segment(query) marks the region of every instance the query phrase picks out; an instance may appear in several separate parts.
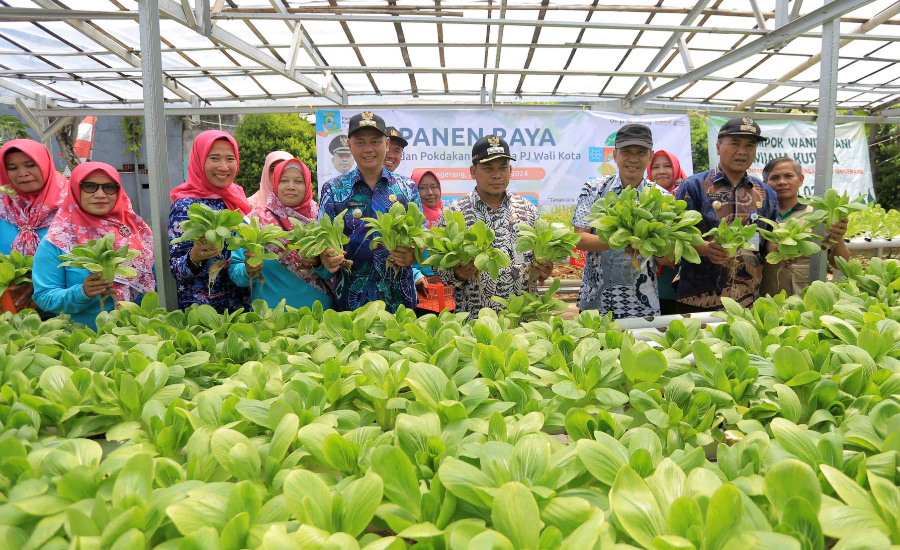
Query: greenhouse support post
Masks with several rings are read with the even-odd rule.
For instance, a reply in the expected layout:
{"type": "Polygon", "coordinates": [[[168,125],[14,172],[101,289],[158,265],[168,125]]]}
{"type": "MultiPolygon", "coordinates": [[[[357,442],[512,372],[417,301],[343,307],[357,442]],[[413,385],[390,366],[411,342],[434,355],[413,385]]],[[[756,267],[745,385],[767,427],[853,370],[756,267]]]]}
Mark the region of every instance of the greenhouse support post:
{"type": "MultiPolygon", "coordinates": [[[[815,181],[815,196],[822,196],[828,190],[832,188],[834,143],[836,120],[836,105],[839,49],[840,45],[840,18],[824,22],[822,29],[822,58],[820,63],[819,104],[817,122],[817,139],[815,181]]],[[[827,255],[821,252],[811,257],[810,274],[810,281],[825,280],[827,275],[827,255]]],[[[834,0],[825,0],[827,5],[834,0]]],[[[822,230],[828,232],[827,227],[822,230]]]]}
{"type": "Polygon", "coordinates": [[[144,123],[151,212],[150,225],[154,235],[155,272],[161,307],[173,311],[177,306],[175,283],[170,272],[167,233],[170,206],[165,112],[164,105],[159,12],[157,0],[139,0],[139,18],[144,100],[144,123]]]}

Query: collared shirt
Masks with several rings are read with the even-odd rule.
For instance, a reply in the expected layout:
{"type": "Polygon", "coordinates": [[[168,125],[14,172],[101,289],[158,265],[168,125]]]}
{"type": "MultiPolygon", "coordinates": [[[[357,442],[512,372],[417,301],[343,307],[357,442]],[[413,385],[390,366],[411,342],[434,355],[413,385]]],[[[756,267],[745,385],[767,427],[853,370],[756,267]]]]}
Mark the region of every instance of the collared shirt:
{"type": "MultiPolygon", "coordinates": [[[[788,296],[801,294],[803,288],[809,286],[810,257],[799,257],[790,265],[786,265],[782,262],[775,264],[764,263],[759,295],[763,296],[768,295],[774,296],[784,290],[788,296]]],[[[779,217],[777,221],[782,222],[788,219],[813,210],[812,207],[799,202],[783,214],[779,212],[779,217]]]]}
{"type": "MultiPolygon", "coordinates": [[[[597,309],[601,315],[611,311],[615,318],[658,316],[660,312],[659,296],[657,282],[657,263],[655,259],[637,256],[639,270],[633,270],[630,256],[626,256],[624,250],[611,250],[602,252],[590,252],[586,254],[581,287],[579,294],[578,306],[581,311],[597,309]]],[[[597,230],[590,227],[586,218],[595,202],[610,193],[619,194],[625,186],[618,174],[608,176],[590,179],[586,182],[579,196],[572,222],[573,226],[590,230],[595,235],[597,230]]],[[[665,196],[671,193],[643,178],[637,188],[638,192],[657,186],[665,196]]]]}
{"type": "MultiPolygon", "coordinates": [[[[686,201],[688,209],[699,211],[703,217],[696,227],[703,233],[719,225],[720,221],[730,222],[737,216],[741,217],[744,223],[755,223],[761,228],[768,228],[767,224],[758,218],[766,218],[773,221],[778,219],[778,202],[774,190],[762,182],[745,174],[741,181],[736,185],[729,181],[719,167],[691,176],[684,181],[678,191],[677,198],[686,201]],[[716,201],[721,202],[720,209],[716,210],[712,204],[716,201]]],[[[721,297],[726,296],[733,299],[745,307],[751,306],[757,296],[762,273],[762,257],[759,252],[744,251],[735,257],[738,263],[733,279],[727,268],[712,263],[706,258],[701,258],[700,265],[682,261],[679,275],[676,279],[676,299],[682,303],[700,308],[722,309],[721,297]]]]}
{"type": "Polygon", "coordinates": [[[372,301],[381,300],[385,302],[387,310],[394,313],[401,303],[410,309],[416,306],[415,276],[414,269],[410,267],[400,268],[398,272],[387,270],[386,264],[389,253],[382,245],[372,251],[370,247],[372,237],[365,237],[369,230],[363,218],[376,217],[376,212],[387,212],[396,201],[405,206],[412,201],[422,209],[417,187],[413,180],[382,169],[382,173],[373,190],[363,179],[358,169],[354,169],[327,182],[321,187],[319,207],[319,220],[327,216],[333,219],[344,210],[344,232],[351,240],[344,248],[346,259],[354,261],[350,271],[338,270],[335,281],[336,309],[348,311],[356,309],[372,301]]]}
{"type": "Polygon", "coordinates": [[[801,214],[812,210],[812,207],[799,202],[783,214],[779,210],[779,216],[777,221],[781,222],[798,214],[801,214]]]}
{"type": "Polygon", "coordinates": [[[480,220],[495,232],[493,247],[506,252],[512,261],[510,266],[500,270],[499,277],[495,282],[488,273],[480,272],[466,282],[456,277],[453,269],[445,270],[435,269],[444,284],[453,286],[457,312],[466,311],[476,317],[480,309],[488,307],[500,312],[503,306],[491,300],[494,295],[505,299],[522,293],[528,290],[528,267],[533,263],[533,254],[529,252],[523,253],[515,251],[515,242],[518,236],[515,226],[520,223],[525,223],[533,226],[539,216],[536,206],[527,199],[519,195],[507,193],[499,208],[495,211],[483,201],[476,190],[447,206],[438,223],[439,226],[446,226],[445,216],[447,212],[462,211],[468,228],[480,220]],[[476,277],[480,278],[481,286],[480,294],[476,277]]]}

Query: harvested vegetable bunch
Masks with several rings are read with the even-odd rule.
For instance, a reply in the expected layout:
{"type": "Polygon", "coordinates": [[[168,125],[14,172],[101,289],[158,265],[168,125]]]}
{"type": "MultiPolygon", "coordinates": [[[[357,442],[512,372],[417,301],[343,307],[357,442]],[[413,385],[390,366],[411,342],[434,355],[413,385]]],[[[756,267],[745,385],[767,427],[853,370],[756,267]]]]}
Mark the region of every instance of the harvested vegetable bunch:
{"type": "Polygon", "coordinates": [[[699,230],[695,227],[702,219],[701,213],[686,209],[686,202],[676,200],[672,195],[665,195],[657,188],[645,189],[639,193],[634,187],[627,187],[619,194],[610,193],[595,202],[586,218],[590,227],[595,228],[600,239],[615,250],[623,250],[632,257],[632,267],[638,269],[637,253],[646,258],[674,256],[674,262],[680,262],[682,258],[692,263],[700,263],[700,257],[692,245],[701,245],[703,241],[699,230]]]}
{"type": "MultiPolygon", "coordinates": [[[[860,197],[851,201],[847,193],[841,194],[830,188],[825,192],[823,197],[799,197],[800,203],[812,206],[815,210],[802,216],[810,222],[823,225],[826,233],[833,224],[841,222],[843,218],[847,218],[851,212],[868,210],[865,197],[860,197]]],[[[829,251],[836,244],[829,235],[825,237],[822,247],[829,251]]]]}
{"type": "MultiPolygon", "coordinates": [[[[259,226],[259,218],[252,218],[249,223],[243,223],[236,230],[237,235],[229,239],[229,250],[245,249],[250,256],[246,258],[246,263],[253,267],[259,266],[266,260],[278,260],[278,254],[271,251],[271,248],[284,250],[285,246],[279,239],[288,233],[275,225],[259,226]]],[[[260,272],[252,277],[264,282],[264,275],[260,272]]]]}
{"type": "Polygon", "coordinates": [[[722,220],[719,226],[713,228],[706,232],[703,237],[713,237],[713,241],[723,247],[728,254],[729,258],[724,265],[733,275],[737,267],[737,262],[734,256],[738,250],[745,247],[750,240],[754,237],[758,228],[756,224],[743,225],[742,217],[735,217],[730,224],[722,220]]]}
{"type": "MultiPolygon", "coordinates": [[[[141,250],[131,250],[128,244],[118,249],[114,249],[115,235],[110,233],[99,239],[91,240],[87,243],[75,246],[68,254],[60,255],[59,259],[64,261],[59,265],[89,270],[92,273],[100,273],[100,280],[112,282],[117,275],[126,278],[133,278],[137,276],[137,271],[132,266],[119,265],[134,260],[141,254],[141,250]]],[[[100,294],[100,305],[102,310],[104,294],[100,294]]]]}
{"type": "Polygon", "coordinates": [[[773,230],[760,230],[761,234],[769,241],[778,245],[777,250],[766,255],[766,261],[771,264],[775,264],[803,256],[809,256],[818,252],[822,248],[815,241],[823,238],[813,232],[813,225],[807,222],[801,217],[788,218],[785,222],[779,223],[763,218],[759,218],[771,226],[773,230]]]}
{"type": "MultiPolygon", "coordinates": [[[[363,218],[369,230],[365,237],[367,238],[374,235],[369,246],[373,250],[382,244],[390,253],[401,247],[409,248],[413,250],[417,263],[424,260],[423,253],[425,246],[425,217],[416,203],[412,202],[407,207],[396,201],[387,213],[376,212],[376,218],[363,218]]],[[[399,271],[399,267],[388,257],[388,267],[393,271],[395,276],[399,271]]]]}
{"type": "MultiPolygon", "coordinates": [[[[347,210],[345,209],[332,219],[326,215],[317,222],[305,224],[296,218],[290,218],[294,228],[286,234],[289,249],[295,250],[302,256],[308,258],[318,257],[328,249],[333,249],[336,256],[343,252],[343,246],[349,242],[349,238],[344,233],[344,220],[347,210]]],[[[340,267],[346,271],[350,269],[353,262],[345,259],[340,267]]]]}
{"type": "MultiPolygon", "coordinates": [[[[574,248],[581,239],[572,229],[561,223],[551,223],[539,218],[533,227],[528,224],[522,223],[515,225],[520,234],[516,241],[516,250],[520,252],[533,251],[535,263],[542,263],[546,261],[560,263],[571,257],[577,257],[574,248]]],[[[533,292],[538,276],[536,268],[533,264],[529,269],[529,284],[533,292]]]]}
{"type": "MultiPolygon", "coordinates": [[[[219,210],[214,210],[208,206],[200,203],[193,203],[188,210],[188,219],[181,223],[183,234],[179,237],[170,241],[174,244],[184,242],[205,242],[211,244],[215,244],[217,248],[224,248],[227,240],[242,222],[244,216],[239,212],[227,209],[219,210]]],[[[208,286],[210,290],[219,273],[226,265],[224,259],[217,259],[210,265],[208,286]]]]}
{"type": "Polygon", "coordinates": [[[33,257],[29,255],[23,255],[13,249],[9,255],[0,253],[0,294],[2,294],[12,287],[31,281],[28,275],[32,268],[32,263],[33,257]]]}
{"type": "MultiPolygon", "coordinates": [[[[425,242],[430,255],[423,261],[421,265],[442,269],[451,269],[459,265],[465,265],[473,261],[477,270],[487,272],[494,281],[498,279],[500,270],[510,265],[510,258],[504,251],[491,247],[495,237],[495,232],[480,220],[467,229],[464,215],[459,211],[445,212],[444,216],[446,227],[435,227],[425,231],[425,242]]],[[[476,281],[481,293],[481,281],[478,275],[476,281]]]]}

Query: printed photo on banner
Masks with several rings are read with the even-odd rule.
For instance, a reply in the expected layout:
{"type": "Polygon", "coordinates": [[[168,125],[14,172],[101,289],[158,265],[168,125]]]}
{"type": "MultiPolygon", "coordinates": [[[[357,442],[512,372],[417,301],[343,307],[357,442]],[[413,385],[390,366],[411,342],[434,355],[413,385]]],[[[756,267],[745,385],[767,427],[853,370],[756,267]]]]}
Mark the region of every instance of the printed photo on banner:
{"type": "MultiPolygon", "coordinates": [[[[748,172],[761,180],[763,167],[771,160],[778,157],[786,156],[800,162],[805,176],[804,184],[799,191],[800,196],[814,195],[817,139],[817,126],[814,122],[787,120],[754,119],[766,139],[759,143],[755,160],[748,172]]],[[[874,189],[865,128],[862,122],[836,124],[833,164],[833,188],[840,193],[848,192],[851,197],[867,196],[874,200],[874,189]]],[[[726,117],[710,116],[707,122],[709,145],[710,166],[715,166],[719,160],[716,150],[716,137],[720,127],[727,121],[726,117]]]]}
{"type": "MultiPolygon", "coordinates": [[[[380,110],[368,109],[383,118],[388,126],[393,126],[408,143],[403,152],[403,157],[395,172],[408,177],[416,170],[432,170],[440,180],[443,200],[446,205],[472,191],[474,184],[469,171],[472,145],[484,136],[495,135],[507,141],[516,160],[512,164],[510,191],[524,196],[545,211],[573,209],[584,182],[589,178],[616,173],[613,155],[616,131],[628,123],[646,124],[652,131],[655,150],[665,150],[676,156],[687,176],[693,173],[689,120],[687,115],[650,115],[638,116],[586,111],[514,110],[478,111],[467,109],[406,109],[380,110]]],[[[346,137],[348,119],[361,110],[317,110],[316,133],[317,158],[319,167],[318,186],[352,169],[353,160],[341,158],[340,136],[346,137]]]]}

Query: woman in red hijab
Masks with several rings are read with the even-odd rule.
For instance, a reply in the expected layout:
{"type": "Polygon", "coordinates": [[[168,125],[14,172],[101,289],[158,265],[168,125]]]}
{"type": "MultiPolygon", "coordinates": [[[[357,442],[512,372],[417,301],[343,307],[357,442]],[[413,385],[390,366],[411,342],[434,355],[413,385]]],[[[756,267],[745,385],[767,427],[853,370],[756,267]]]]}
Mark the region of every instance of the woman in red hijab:
{"type": "Polygon", "coordinates": [[[680,163],[675,155],[669,152],[660,150],[654,153],[647,170],[648,178],[659,186],[675,195],[682,181],[687,177],[680,167],[680,163]]]}
{"type": "MultiPolygon", "coordinates": [[[[153,238],[151,229],[134,211],[132,204],[121,185],[118,173],[111,165],[98,162],[85,162],[74,169],[69,181],[67,197],[37,249],[33,265],[34,301],[45,311],[70,314],[74,320],[96,329],[96,316],[101,310],[101,295],[136,303],[145,293],[155,289],[153,238]],[[60,266],[59,256],[71,252],[74,247],[103,237],[109,234],[114,234],[116,249],[129,245],[130,250],[141,250],[141,255],[123,265],[136,269],[135,278],[124,278],[117,275],[112,282],[101,280],[99,273],[92,274],[84,269],[60,266]]],[[[104,310],[114,308],[115,299],[104,300],[104,310]]]]}
{"type": "Polygon", "coordinates": [[[67,194],[67,180],[54,168],[50,153],[42,143],[28,139],[15,139],[4,144],[0,150],[0,220],[0,253],[9,254],[13,249],[24,255],[34,255],[40,242],[67,194]]]}
{"type": "Polygon", "coordinates": [[[250,290],[234,284],[229,277],[227,269],[220,269],[210,286],[210,269],[230,259],[230,251],[202,241],[171,244],[171,241],[182,235],[181,223],[187,219],[190,206],[195,203],[204,204],[215,210],[231,209],[248,215],[251,209],[243,189],[235,181],[239,167],[239,153],[236,139],[224,132],[211,130],[200,133],[193,143],[188,163],[188,181],[174,189],[170,195],[173,201],[169,218],[168,237],[170,244],[171,271],[177,283],[179,308],[184,309],[193,304],[209,304],[220,313],[250,307],[250,290]]]}
{"type": "MultiPolygon", "coordinates": [[[[252,288],[252,300],[262,299],[273,309],[283,300],[293,308],[311,307],[318,300],[324,309],[330,309],[332,305],[332,290],[325,281],[333,277],[321,264],[319,258],[304,258],[293,250],[281,249],[273,245],[268,250],[278,255],[278,260],[267,260],[260,266],[252,267],[246,263],[246,251],[242,249],[233,252],[229,268],[229,276],[239,286],[252,288]]],[[[254,208],[249,217],[259,218],[261,226],[273,225],[287,231],[294,229],[292,219],[304,224],[315,222],[318,216],[318,205],[312,198],[312,179],[310,169],[299,160],[291,158],[276,166],[271,179],[272,187],[261,187],[257,197],[264,204],[254,208]]]]}

